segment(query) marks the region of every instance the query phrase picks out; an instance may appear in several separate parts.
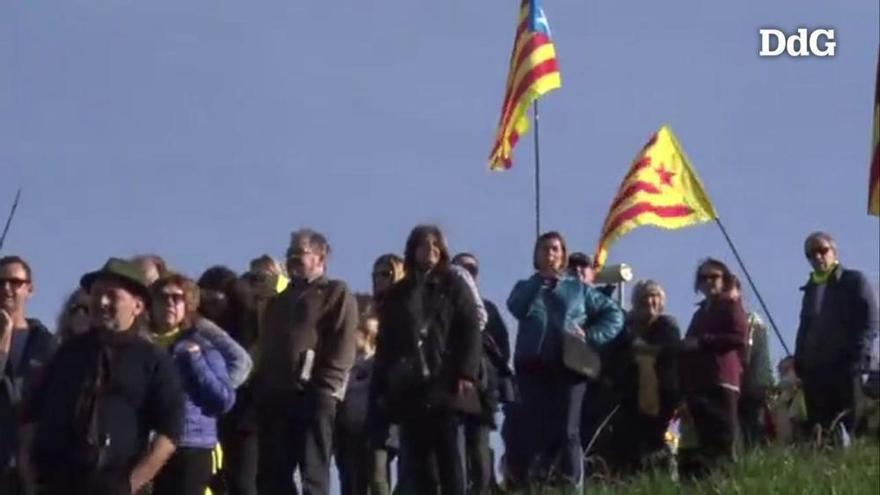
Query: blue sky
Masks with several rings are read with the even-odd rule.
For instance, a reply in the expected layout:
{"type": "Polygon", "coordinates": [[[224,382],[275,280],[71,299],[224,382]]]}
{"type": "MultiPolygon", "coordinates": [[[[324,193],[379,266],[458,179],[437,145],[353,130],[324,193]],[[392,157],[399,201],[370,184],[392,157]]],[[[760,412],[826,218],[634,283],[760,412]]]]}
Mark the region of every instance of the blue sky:
{"type": "MultiPolygon", "coordinates": [[[[292,229],[307,225],[327,233],[335,249],[330,271],[357,289],[366,290],[372,259],[386,251],[401,251],[409,229],[418,222],[438,222],[448,233],[453,250],[474,251],[482,260],[481,284],[487,296],[502,304],[515,280],[529,275],[533,235],[531,135],[517,148],[513,171],[490,174],[486,162],[498,116],[517,9],[513,0],[462,1],[338,0],[330,2],[119,1],[3,2],[0,6],[0,209],[4,216],[18,186],[25,188],[21,205],[4,251],[24,255],[34,265],[37,287],[30,313],[53,323],[61,301],[83,272],[96,268],[109,256],[157,251],[183,272],[196,276],[210,264],[223,263],[241,270],[249,259],[264,252],[282,255],[292,229]]],[[[603,2],[544,0],[562,68],[563,88],[542,100],[544,226],[564,232],[571,247],[592,252],[611,198],[634,156],[649,135],[666,122],[676,131],[787,339],[792,344],[807,265],[802,254],[802,240],[811,230],[828,229],[839,241],[843,262],[867,272],[876,285],[880,273],[878,220],[865,214],[873,87],[878,44],[877,1],[603,2]],[[838,53],[833,59],[758,58],[759,27],[835,27],[838,53]]],[[[696,298],[690,289],[697,260],[710,254],[734,262],[718,230],[711,225],[678,231],[639,229],[612,246],[611,261],[632,264],[638,277],[656,278],[668,288],[669,312],[687,324],[696,298]]]]}

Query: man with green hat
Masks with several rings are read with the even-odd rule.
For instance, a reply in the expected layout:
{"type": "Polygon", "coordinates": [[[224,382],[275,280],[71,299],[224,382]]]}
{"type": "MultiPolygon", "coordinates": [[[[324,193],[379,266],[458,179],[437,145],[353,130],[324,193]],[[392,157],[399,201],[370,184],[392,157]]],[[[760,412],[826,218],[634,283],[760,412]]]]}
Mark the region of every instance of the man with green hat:
{"type": "Polygon", "coordinates": [[[142,273],[134,263],[112,257],[103,268],[82,277],[81,287],[90,293],[92,330],[84,336],[67,341],[59,350],[23,411],[22,469],[28,482],[39,486],[42,494],[130,494],[136,492],[153,478],[174,451],[176,441],[181,432],[183,415],[183,395],[177,372],[167,354],[137,334],[140,318],[150,304],[150,294],[142,273]],[[156,433],[149,442],[151,431],[156,433]]]}

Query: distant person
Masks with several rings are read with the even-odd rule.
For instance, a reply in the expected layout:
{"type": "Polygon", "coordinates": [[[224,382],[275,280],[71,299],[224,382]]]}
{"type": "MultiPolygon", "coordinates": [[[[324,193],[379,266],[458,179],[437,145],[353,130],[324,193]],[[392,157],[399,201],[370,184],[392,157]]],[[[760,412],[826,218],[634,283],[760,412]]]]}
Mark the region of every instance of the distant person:
{"type": "Polygon", "coordinates": [[[577,278],[585,284],[591,286],[594,284],[596,275],[592,258],[587,254],[580,252],[573,252],[568,259],[568,269],[569,273],[577,278]]]}
{"type": "Polygon", "coordinates": [[[20,461],[17,456],[19,433],[19,417],[22,400],[30,391],[55,349],[55,341],[52,335],[39,320],[27,318],[27,304],[34,292],[33,274],[30,265],[22,258],[15,256],[0,257],[0,493],[15,495],[23,492],[22,482],[16,468],[20,461]]]}
{"type": "Polygon", "coordinates": [[[307,495],[329,494],[330,466],[333,444],[333,430],[339,402],[343,399],[356,354],[357,305],[353,296],[344,282],[328,278],[326,273],[331,246],[323,235],[308,228],[293,232],[287,254],[287,265],[292,281],[283,292],[269,301],[266,311],[265,333],[259,336],[259,356],[255,382],[255,396],[259,414],[259,456],[258,487],[260,493],[281,494],[294,493],[293,474],[298,466],[302,476],[302,494],[307,495]]]}
{"type": "Polygon", "coordinates": [[[154,254],[146,254],[133,257],[131,261],[137,265],[142,270],[146,282],[150,285],[160,278],[169,274],[170,270],[166,261],[161,256],[154,254]]]}
{"type": "Polygon", "coordinates": [[[680,465],[686,477],[703,477],[723,463],[734,460],[734,449],[738,427],[738,403],[741,387],[742,364],[741,357],[745,351],[748,320],[740,301],[730,296],[730,291],[734,285],[734,275],[724,263],[716,259],[708,258],[700,263],[696,271],[694,289],[704,296],[691,321],[681,346],[679,361],[680,378],[686,405],[699,441],[698,462],[680,465]]]}
{"type": "Polygon", "coordinates": [[[812,269],[807,284],[801,288],[803,295],[795,352],[795,367],[803,385],[810,427],[829,429],[839,416],[844,427],[851,432],[855,423],[856,399],[860,393],[862,375],[868,372],[872,344],[877,335],[879,322],[877,299],[867,277],[860,271],[845,268],[839,261],[837,243],[828,233],[814,232],[807,237],[804,244],[805,255],[812,269]]]}
{"type": "MultiPolygon", "coordinates": [[[[773,371],[770,359],[768,336],[768,328],[758,313],[746,309],[748,328],[745,352],[743,354],[743,371],[740,396],[738,405],[740,430],[745,448],[750,449],[763,445],[766,441],[766,429],[763,420],[768,402],[768,393],[774,384],[773,371]]],[[[733,286],[729,292],[731,298],[742,301],[742,290],[740,280],[734,276],[733,286]]]]}
{"type": "Polygon", "coordinates": [[[90,300],[88,293],[79,287],[68,296],[57,319],[55,335],[59,342],[67,341],[76,336],[84,334],[90,329],[91,322],[89,314],[90,300]]]}
{"type": "Polygon", "coordinates": [[[152,329],[154,341],[172,357],[183,385],[185,404],[183,428],[177,443],[177,449],[156,477],[152,491],[152,495],[204,495],[213,474],[213,451],[218,441],[217,418],[231,408],[235,400],[235,391],[230,379],[223,356],[206,335],[194,325],[198,317],[199,290],[195,282],[182,275],[171,274],[157,280],[151,287],[152,299],[152,329]]]}
{"type": "Polygon", "coordinates": [[[151,299],[143,274],[135,264],[112,257],[100,270],[84,275],[80,285],[90,293],[92,329],[81,337],[70,340],[60,348],[26,402],[22,417],[22,470],[30,485],[39,484],[42,493],[53,495],[126,495],[136,492],[150,482],[174,452],[183,427],[183,392],[177,371],[169,355],[137,333],[135,324],[139,316],[148,309],[151,299]]]}
{"type": "Polygon", "coordinates": [[[563,340],[566,332],[599,347],[614,339],[623,329],[623,313],[619,306],[603,294],[566,273],[567,253],[563,237],[558,232],[549,232],[540,236],[535,243],[532,261],[535,274],[516,283],[507,301],[508,308],[519,324],[514,355],[514,361],[521,398],[522,424],[527,436],[522,452],[523,458],[513,463],[522,466],[535,466],[532,482],[544,482],[552,477],[561,485],[574,487],[582,481],[582,448],[580,434],[581,411],[586,390],[586,379],[565,367],[563,361],[563,340]]]}

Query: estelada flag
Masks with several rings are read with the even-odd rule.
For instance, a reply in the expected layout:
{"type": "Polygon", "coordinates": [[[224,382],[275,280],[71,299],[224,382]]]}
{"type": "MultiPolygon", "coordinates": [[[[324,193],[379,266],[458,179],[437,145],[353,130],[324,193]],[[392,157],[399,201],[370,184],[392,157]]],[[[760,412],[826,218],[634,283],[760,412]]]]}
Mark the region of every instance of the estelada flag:
{"type": "Polygon", "coordinates": [[[534,101],[543,95],[561,86],[561,77],[556,56],[555,48],[551,39],[549,24],[539,0],[523,0],[521,5],[501,114],[489,161],[491,170],[506,170],[512,166],[512,151],[520,137],[527,132],[529,125],[528,111],[534,101]]]}
{"type": "Polygon", "coordinates": [[[878,50],[878,56],[874,108],[874,121],[872,147],[872,157],[869,182],[869,190],[868,213],[872,215],[880,216],[880,50],[878,50]]]}
{"type": "Polygon", "coordinates": [[[604,223],[596,256],[596,265],[602,267],[607,259],[610,245],[622,236],[641,226],[651,225],[668,229],[677,229],[710,221],[717,218],[717,214],[701,183],[679,143],[669,127],[664,125],[650,139],[636,158],[615,196],[604,223]]]}

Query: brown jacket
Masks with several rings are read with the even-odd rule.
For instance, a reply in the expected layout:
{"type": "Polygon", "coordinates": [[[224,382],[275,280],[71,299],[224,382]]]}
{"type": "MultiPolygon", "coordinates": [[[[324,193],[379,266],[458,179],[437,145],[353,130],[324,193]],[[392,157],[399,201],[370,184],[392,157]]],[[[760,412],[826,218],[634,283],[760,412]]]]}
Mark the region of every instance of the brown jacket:
{"type": "Polygon", "coordinates": [[[256,375],[257,389],[268,396],[306,389],[343,399],[349,373],[355,361],[356,349],[357,303],[344,282],[321,277],[311,282],[294,281],[282,292],[272,299],[266,308],[265,331],[259,340],[260,359],[256,375]],[[305,385],[299,379],[303,358],[307,350],[314,350],[315,354],[310,380],[305,385]]]}

